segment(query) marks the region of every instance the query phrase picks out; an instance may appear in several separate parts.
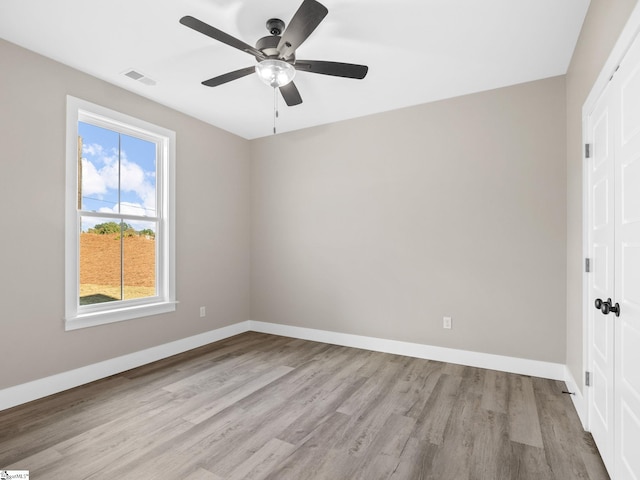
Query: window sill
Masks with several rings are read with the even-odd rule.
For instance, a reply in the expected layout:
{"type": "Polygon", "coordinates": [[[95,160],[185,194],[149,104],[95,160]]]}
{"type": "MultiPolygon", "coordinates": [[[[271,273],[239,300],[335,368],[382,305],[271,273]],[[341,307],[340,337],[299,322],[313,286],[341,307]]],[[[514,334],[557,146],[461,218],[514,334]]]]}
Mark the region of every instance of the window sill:
{"type": "Polygon", "coordinates": [[[177,302],[173,301],[133,306],[101,312],[94,312],[81,314],[65,319],[65,330],[67,331],[113,323],[143,317],[166,313],[175,311],[177,302]]]}

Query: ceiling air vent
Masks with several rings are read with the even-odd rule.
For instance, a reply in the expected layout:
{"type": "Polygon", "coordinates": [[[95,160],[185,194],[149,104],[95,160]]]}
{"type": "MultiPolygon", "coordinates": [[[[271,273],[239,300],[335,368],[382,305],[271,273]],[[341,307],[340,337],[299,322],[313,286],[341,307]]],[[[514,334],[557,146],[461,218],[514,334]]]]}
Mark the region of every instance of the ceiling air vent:
{"type": "Polygon", "coordinates": [[[156,81],[145,75],[135,70],[130,70],[125,72],[124,71],[124,75],[132,79],[140,82],[146,85],[151,86],[156,85],[156,81]]]}

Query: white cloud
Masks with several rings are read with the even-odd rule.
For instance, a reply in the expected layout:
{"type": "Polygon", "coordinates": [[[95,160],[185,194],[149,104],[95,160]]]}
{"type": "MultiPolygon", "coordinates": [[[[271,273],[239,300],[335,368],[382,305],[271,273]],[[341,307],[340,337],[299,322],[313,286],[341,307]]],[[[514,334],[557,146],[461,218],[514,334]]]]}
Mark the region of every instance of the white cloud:
{"type": "Polygon", "coordinates": [[[104,179],[101,174],[92,163],[85,158],[82,158],[82,195],[84,196],[101,195],[107,193],[107,187],[104,179]]]}
{"type": "Polygon", "coordinates": [[[95,156],[99,156],[102,155],[103,151],[103,147],[101,145],[97,144],[83,144],[82,147],[82,151],[83,155],[95,156]]]}
{"type": "Polygon", "coordinates": [[[155,212],[151,212],[140,203],[124,202],[119,203],[121,204],[116,204],[113,208],[107,207],[101,207],[97,212],[104,213],[120,213],[126,215],[155,215],[155,212]]]}
{"type": "Polygon", "coordinates": [[[122,209],[132,208],[136,211],[128,212],[123,211],[120,213],[130,213],[150,215],[156,216],[156,192],[153,183],[155,176],[155,172],[145,172],[140,165],[129,160],[125,152],[121,151],[120,170],[118,166],[117,155],[107,155],[100,145],[91,145],[83,146],[83,150],[94,155],[98,156],[96,163],[101,163],[103,167],[97,168],[95,164],[85,158],[82,159],[83,173],[82,171],[83,196],[95,196],[100,199],[110,189],[117,191],[119,185],[122,194],[133,193],[142,203],[130,202],[121,202],[122,209]]]}

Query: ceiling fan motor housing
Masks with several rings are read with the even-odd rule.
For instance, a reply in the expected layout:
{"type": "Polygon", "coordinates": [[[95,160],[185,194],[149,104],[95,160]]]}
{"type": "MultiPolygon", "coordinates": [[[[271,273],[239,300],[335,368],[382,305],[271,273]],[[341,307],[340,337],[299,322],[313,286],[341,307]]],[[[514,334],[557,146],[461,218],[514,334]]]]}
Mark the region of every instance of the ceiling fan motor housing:
{"type": "MultiPolygon", "coordinates": [[[[271,35],[260,38],[256,43],[255,48],[263,52],[268,58],[275,58],[279,57],[279,53],[277,49],[281,37],[278,35],[271,35]]],[[[283,60],[290,62],[295,60],[295,54],[293,54],[283,60]]]]}

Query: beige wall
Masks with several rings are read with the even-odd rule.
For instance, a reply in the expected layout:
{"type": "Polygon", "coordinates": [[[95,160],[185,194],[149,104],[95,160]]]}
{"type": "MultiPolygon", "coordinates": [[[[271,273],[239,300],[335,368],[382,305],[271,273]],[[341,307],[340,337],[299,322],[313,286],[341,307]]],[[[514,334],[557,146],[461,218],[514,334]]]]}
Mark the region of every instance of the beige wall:
{"type": "Polygon", "coordinates": [[[582,108],[591,90],[629,16],[638,0],[592,0],[566,77],[567,125],[567,294],[567,353],[566,362],[573,376],[580,385],[584,369],[583,362],[583,324],[582,273],[583,265],[582,236],[583,232],[582,213],[582,108]]]}
{"type": "Polygon", "coordinates": [[[0,364],[0,389],[249,319],[249,146],[245,140],[6,42],[0,39],[0,137],[1,141],[0,204],[3,208],[0,242],[0,337],[2,352],[0,364]],[[65,122],[67,93],[177,131],[177,297],[180,302],[175,313],[68,332],[64,332],[64,210],[65,188],[65,122]],[[207,317],[199,318],[200,305],[207,305],[207,317]]]}
{"type": "Polygon", "coordinates": [[[565,358],[565,247],[566,243],[565,96],[564,76],[251,141],[252,172],[252,319],[256,320],[562,363],[565,358]],[[453,330],[442,329],[442,316],[453,316],[453,330]]]}

